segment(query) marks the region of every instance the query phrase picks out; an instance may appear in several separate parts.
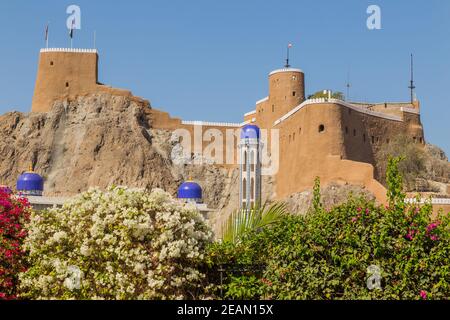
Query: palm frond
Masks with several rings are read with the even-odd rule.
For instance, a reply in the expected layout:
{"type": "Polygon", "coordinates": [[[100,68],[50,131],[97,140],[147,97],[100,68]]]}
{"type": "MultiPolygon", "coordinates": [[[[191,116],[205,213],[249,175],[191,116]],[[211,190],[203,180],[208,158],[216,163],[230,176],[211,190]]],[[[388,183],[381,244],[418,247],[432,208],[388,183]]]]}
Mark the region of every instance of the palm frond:
{"type": "Polygon", "coordinates": [[[268,207],[267,204],[260,206],[258,205],[250,209],[240,209],[232,213],[227,221],[222,225],[222,240],[225,242],[237,243],[242,236],[251,231],[258,230],[278,222],[282,217],[286,215],[288,211],[285,203],[276,203],[268,207]]]}

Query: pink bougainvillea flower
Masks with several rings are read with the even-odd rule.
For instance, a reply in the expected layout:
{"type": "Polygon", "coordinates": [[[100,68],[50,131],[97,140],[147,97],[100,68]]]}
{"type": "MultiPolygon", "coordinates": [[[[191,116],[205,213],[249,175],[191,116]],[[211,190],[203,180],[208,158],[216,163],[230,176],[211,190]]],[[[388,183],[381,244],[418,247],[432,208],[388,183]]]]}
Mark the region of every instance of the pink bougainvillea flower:
{"type": "Polygon", "coordinates": [[[435,235],[431,235],[433,236],[430,236],[430,239],[433,241],[438,241],[439,239],[439,237],[435,235]]]}
{"type": "Polygon", "coordinates": [[[422,291],[421,289],[420,294],[421,299],[426,300],[428,295],[427,296],[427,292],[423,290],[422,291]]]}

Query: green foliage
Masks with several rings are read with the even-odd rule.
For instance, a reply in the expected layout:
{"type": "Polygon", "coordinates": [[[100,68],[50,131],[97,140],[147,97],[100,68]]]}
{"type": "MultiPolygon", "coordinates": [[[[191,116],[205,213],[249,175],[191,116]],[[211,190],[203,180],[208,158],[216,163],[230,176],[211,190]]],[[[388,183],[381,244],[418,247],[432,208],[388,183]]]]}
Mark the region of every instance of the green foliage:
{"type": "Polygon", "coordinates": [[[409,299],[450,299],[450,221],[449,214],[441,214],[436,220],[432,220],[432,208],[430,204],[421,206],[405,205],[402,190],[401,176],[398,170],[399,158],[391,158],[388,172],[389,192],[391,205],[384,207],[362,198],[349,198],[347,202],[328,211],[319,206],[320,184],[316,181],[314,210],[305,216],[286,216],[278,223],[254,232],[247,233],[238,243],[215,244],[209,251],[209,264],[213,268],[218,265],[247,265],[246,272],[227,271],[223,280],[223,298],[269,299],[409,299]],[[367,282],[372,275],[367,268],[372,266],[377,266],[381,271],[381,289],[369,289],[367,282]]]}
{"type": "Polygon", "coordinates": [[[313,208],[315,212],[323,210],[323,206],[321,198],[321,189],[320,178],[318,177],[316,177],[313,189],[313,199],[312,204],[313,202],[313,208]]]}
{"type": "MultiPolygon", "coordinates": [[[[328,93],[324,93],[323,89],[322,91],[318,91],[308,97],[308,99],[309,99],[328,98],[328,93]]],[[[344,94],[341,92],[333,92],[331,96],[331,98],[341,100],[345,100],[344,94]]]]}
{"type": "Polygon", "coordinates": [[[403,192],[403,179],[402,175],[399,170],[398,166],[400,162],[404,160],[404,158],[398,157],[397,158],[389,157],[387,171],[386,176],[388,188],[387,196],[388,196],[389,203],[391,207],[397,206],[400,210],[404,208],[405,204],[405,195],[403,192]]]}
{"type": "Polygon", "coordinates": [[[426,163],[431,156],[426,153],[425,150],[421,144],[415,143],[411,137],[403,135],[399,135],[388,143],[383,145],[377,155],[377,165],[378,173],[382,182],[386,182],[387,178],[386,174],[388,170],[389,162],[389,158],[402,158],[402,161],[397,163],[399,172],[400,172],[403,178],[405,190],[415,190],[416,186],[416,179],[427,179],[427,174],[426,163]]]}

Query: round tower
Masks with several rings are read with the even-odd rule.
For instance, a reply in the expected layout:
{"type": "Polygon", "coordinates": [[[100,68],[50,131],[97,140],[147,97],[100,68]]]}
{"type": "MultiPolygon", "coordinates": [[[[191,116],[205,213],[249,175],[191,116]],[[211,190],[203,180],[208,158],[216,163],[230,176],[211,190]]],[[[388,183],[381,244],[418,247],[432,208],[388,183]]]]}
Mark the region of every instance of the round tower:
{"type": "Polygon", "coordinates": [[[254,125],[247,125],[242,128],[239,146],[240,158],[240,207],[244,210],[248,210],[255,206],[260,204],[261,200],[261,149],[262,145],[260,141],[260,130],[258,126],[254,125]]]}
{"type": "Polygon", "coordinates": [[[283,68],[271,72],[269,76],[269,99],[272,105],[274,105],[274,113],[283,115],[291,110],[305,101],[305,77],[303,71],[299,69],[289,68],[283,68]]]}

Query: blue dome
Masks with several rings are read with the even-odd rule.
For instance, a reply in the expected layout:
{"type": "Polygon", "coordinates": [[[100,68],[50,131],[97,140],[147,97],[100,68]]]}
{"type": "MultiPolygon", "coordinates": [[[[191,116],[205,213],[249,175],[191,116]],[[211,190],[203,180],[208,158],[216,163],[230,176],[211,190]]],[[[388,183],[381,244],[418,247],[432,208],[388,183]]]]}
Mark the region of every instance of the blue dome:
{"type": "Polygon", "coordinates": [[[202,198],[202,189],[199,184],[196,183],[191,181],[189,181],[184,183],[179,187],[178,192],[178,198],[181,199],[187,199],[200,201],[202,198]]]}
{"type": "Polygon", "coordinates": [[[26,172],[21,175],[18,178],[16,187],[17,191],[24,194],[25,195],[34,195],[38,196],[42,195],[42,193],[44,189],[44,181],[42,177],[40,175],[33,172],[26,172]]]}
{"type": "Polygon", "coordinates": [[[241,139],[259,139],[260,137],[260,130],[258,126],[254,125],[247,125],[243,127],[241,131],[241,139]]]}

